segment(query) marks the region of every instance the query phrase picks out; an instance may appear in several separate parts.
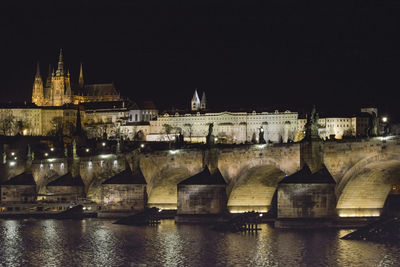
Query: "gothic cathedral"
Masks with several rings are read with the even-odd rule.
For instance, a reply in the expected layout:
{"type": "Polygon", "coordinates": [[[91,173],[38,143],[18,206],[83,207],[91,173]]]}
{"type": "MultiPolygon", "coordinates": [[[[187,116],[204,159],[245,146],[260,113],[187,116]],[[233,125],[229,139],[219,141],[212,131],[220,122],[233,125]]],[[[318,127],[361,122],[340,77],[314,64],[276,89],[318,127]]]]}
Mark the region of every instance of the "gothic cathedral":
{"type": "Polygon", "coordinates": [[[44,84],[40,74],[40,69],[38,64],[33,86],[32,97],[32,102],[39,106],[61,106],[65,104],[77,104],[85,102],[116,101],[120,100],[120,95],[116,90],[113,83],[101,84],[84,84],[82,64],[80,66],[80,71],[78,84],[71,84],[71,82],[69,70],[65,71],[62,52],[62,48],[60,51],[59,59],[56,72],[53,71],[49,65],[49,72],[45,84],[44,84]]]}

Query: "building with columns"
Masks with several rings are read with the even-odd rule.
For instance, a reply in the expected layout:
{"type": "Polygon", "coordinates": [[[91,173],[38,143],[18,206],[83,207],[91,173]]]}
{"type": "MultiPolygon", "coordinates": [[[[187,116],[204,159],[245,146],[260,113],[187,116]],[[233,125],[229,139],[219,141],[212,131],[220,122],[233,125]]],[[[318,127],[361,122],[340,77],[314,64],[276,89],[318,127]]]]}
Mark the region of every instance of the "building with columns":
{"type": "Polygon", "coordinates": [[[294,139],[297,131],[298,117],[297,112],[285,111],[281,112],[277,110],[272,112],[262,111],[231,111],[211,112],[206,109],[206,101],[204,92],[200,101],[196,89],[191,102],[191,111],[171,111],[165,112],[159,116],[155,120],[151,120],[146,138],[147,141],[170,141],[180,133],[184,135],[184,140],[190,142],[205,142],[212,123],[212,133],[218,143],[235,143],[258,142],[261,134],[266,142],[287,142],[294,139]]]}

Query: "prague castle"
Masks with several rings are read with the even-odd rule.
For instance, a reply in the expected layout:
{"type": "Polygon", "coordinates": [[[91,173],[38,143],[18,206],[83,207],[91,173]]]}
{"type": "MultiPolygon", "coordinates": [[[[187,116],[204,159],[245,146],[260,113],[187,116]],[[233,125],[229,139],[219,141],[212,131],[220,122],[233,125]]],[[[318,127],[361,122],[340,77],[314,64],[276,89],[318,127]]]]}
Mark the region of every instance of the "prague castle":
{"type": "MultiPolygon", "coordinates": [[[[234,111],[220,110],[212,110],[207,107],[206,95],[203,91],[201,99],[196,89],[191,100],[189,109],[164,111],[160,115],[154,104],[150,101],[139,105],[127,99],[122,99],[112,83],[106,84],[84,84],[82,63],[77,83],[73,83],[69,71],[64,65],[62,50],[60,50],[58,63],[55,71],[50,68],[45,81],[42,78],[38,64],[33,86],[32,97],[32,103],[8,103],[0,104],[0,135],[14,135],[18,134],[39,136],[61,134],[69,136],[73,134],[79,112],[85,132],[88,138],[100,138],[151,141],[172,141],[179,135],[183,135],[186,142],[205,142],[208,135],[212,133],[215,142],[222,143],[283,143],[301,140],[305,134],[307,118],[299,118],[299,114],[293,111],[241,110],[234,111]]],[[[362,110],[362,112],[351,116],[330,116],[323,118],[318,118],[318,134],[322,139],[335,138],[339,139],[349,136],[366,136],[376,124],[377,110],[362,110]]],[[[371,135],[377,135],[376,131],[371,135]]]]}
{"type": "Polygon", "coordinates": [[[112,83],[102,84],[89,84],[91,85],[84,84],[82,63],[80,66],[80,70],[79,79],[77,84],[72,83],[69,70],[65,70],[63,59],[62,50],[61,48],[57,68],[55,72],[49,66],[49,72],[45,83],[44,83],[40,73],[39,64],[38,64],[33,86],[32,97],[32,102],[39,106],[61,106],[65,104],[77,104],[87,102],[114,101],[120,100],[120,96],[112,83]]]}

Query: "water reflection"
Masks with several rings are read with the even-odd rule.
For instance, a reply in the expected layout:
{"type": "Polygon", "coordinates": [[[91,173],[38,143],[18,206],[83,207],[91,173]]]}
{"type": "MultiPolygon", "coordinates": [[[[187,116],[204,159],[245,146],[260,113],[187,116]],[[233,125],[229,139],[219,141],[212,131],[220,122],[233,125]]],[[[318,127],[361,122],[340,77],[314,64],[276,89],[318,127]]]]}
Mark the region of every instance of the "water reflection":
{"type": "Polygon", "coordinates": [[[79,221],[69,220],[64,221],[56,220],[0,220],[0,266],[21,266],[25,265],[42,266],[139,266],[143,264],[150,266],[364,266],[397,266],[400,261],[400,245],[344,240],[338,239],[350,230],[285,230],[275,229],[269,225],[261,225],[262,230],[256,234],[244,233],[226,233],[214,232],[206,226],[178,225],[172,220],[163,221],[160,225],[152,227],[142,227],[113,225],[112,221],[93,219],[79,221]]]}
{"type": "Polygon", "coordinates": [[[21,242],[20,224],[14,220],[10,220],[6,221],[2,221],[0,230],[2,238],[2,242],[0,242],[0,259],[4,259],[5,265],[11,265],[14,263],[20,262],[21,251],[19,249],[19,245],[21,242]]]}

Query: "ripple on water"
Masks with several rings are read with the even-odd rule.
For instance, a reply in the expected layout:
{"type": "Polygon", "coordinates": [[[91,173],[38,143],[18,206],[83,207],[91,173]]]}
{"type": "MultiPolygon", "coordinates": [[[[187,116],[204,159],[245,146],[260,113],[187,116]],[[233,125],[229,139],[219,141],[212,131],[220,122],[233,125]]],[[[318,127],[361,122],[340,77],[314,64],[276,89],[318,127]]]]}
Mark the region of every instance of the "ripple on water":
{"type": "Polygon", "coordinates": [[[342,240],[338,238],[346,234],[349,230],[285,230],[275,229],[268,225],[262,225],[262,230],[256,234],[246,233],[226,233],[214,232],[205,226],[191,225],[176,225],[173,220],[164,220],[160,225],[152,227],[142,227],[115,225],[111,221],[95,219],[77,220],[35,220],[0,220],[0,266],[24,266],[28,265],[39,266],[139,266],[143,264],[150,266],[364,266],[398,266],[400,262],[400,246],[396,244],[377,244],[369,242],[342,240]]]}

